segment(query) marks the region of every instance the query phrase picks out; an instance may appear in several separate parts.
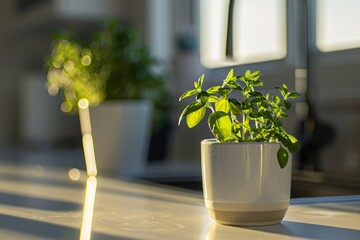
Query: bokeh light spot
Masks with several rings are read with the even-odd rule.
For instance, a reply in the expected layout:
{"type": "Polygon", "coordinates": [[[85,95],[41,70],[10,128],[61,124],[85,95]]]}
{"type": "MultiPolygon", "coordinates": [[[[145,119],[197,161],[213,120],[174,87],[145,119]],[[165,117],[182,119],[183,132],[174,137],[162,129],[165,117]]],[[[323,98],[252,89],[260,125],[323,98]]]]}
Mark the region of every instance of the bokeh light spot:
{"type": "Polygon", "coordinates": [[[80,169],[74,168],[73,168],[69,170],[68,174],[70,179],[74,181],[78,181],[80,179],[81,175],[80,171],[78,170],[80,169]]]}
{"type": "Polygon", "coordinates": [[[32,170],[32,175],[36,177],[42,177],[44,174],[44,169],[41,165],[37,165],[33,167],[32,170]]]}
{"type": "Polygon", "coordinates": [[[68,102],[63,102],[61,105],[61,110],[64,112],[70,112],[72,109],[72,105],[68,102]]]}
{"type": "Polygon", "coordinates": [[[89,106],[89,101],[87,99],[83,98],[84,99],[80,99],[78,103],[79,108],[83,109],[87,109],[89,106]]]}
{"type": "Polygon", "coordinates": [[[90,56],[88,55],[86,55],[81,58],[81,62],[83,66],[89,66],[90,65],[92,60],[90,56]]]}

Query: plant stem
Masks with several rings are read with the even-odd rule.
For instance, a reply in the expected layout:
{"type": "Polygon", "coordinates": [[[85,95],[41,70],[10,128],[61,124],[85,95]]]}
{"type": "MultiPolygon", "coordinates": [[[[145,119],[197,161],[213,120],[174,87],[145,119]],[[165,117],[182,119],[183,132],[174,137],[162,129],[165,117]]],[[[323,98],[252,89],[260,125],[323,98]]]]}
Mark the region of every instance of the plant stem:
{"type": "Polygon", "coordinates": [[[245,132],[246,130],[244,126],[245,118],[245,114],[243,111],[242,116],[242,129],[241,133],[243,141],[245,141],[245,132]]]}
{"type": "MultiPolygon", "coordinates": [[[[253,139],[254,139],[254,138],[253,134],[251,130],[249,130],[250,138],[253,139]]],[[[250,123],[249,126],[250,128],[250,123]]]]}
{"type": "Polygon", "coordinates": [[[208,103],[207,107],[210,108],[213,113],[215,112],[215,111],[210,103],[209,105],[208,103]]]}

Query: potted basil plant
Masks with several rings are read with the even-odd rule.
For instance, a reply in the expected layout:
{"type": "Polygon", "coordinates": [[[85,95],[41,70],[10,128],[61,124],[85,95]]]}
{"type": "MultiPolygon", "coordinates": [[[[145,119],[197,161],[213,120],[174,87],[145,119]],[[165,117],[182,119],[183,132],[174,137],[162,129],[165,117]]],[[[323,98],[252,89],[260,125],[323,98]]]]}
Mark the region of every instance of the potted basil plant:
{"type": "Polygon", "coordinates": [[[194,89],[188,90],[180,97],[180,101],[191,96],[195,96],[195,101],[186,106],[179,119],[179,124],[185,118],[189,128],[195,127],[204,117],[207,110],[211,111],[207,120],[210,130],[215,138],[201,141],[201,157],[203,185],[205,204],[210,215],[216,222],[223,224],[246,226],[267,225],[279,223],[285,215],[289,204],[291,180],[291,153],[296,152],[299,146],[298,140],[284,130],[282,120],[288,117],[286,110],[290,109],[292,105],[289,100],[298,97],[298,93],[289,91],[288,87],[284,84],[278,87],[279,94],[271,97],[269,93],[264,94],[256,89],[264,85],[260,78],[260,71],[252,72],[248,69],[243,76],[235,76],[232,68],[220,85],[216,85],[207,89],[203,89],[204,74],[200,77],[198,81],[194,82],[194,89]]]}
{"type": "Polygon", "coordinates": [[[61,91],[64,97],[61,107],[64,112],[78,112],[78,102],[82,99],[87,99],[89,103],[93,138],[98,170],[102,174],[140,175],[145,168],[152,127],[161,125],[167,113],[168,107],[163,99],[169,96],[165,82],[166,78],[163,69],[156,60],[151,57],[148,49],[139,42],[138,33],[133,27],[118,24],[116,21],[110,21],[97,31],[93,38],[88,41],[84,41],[70,33],[62,34],[55,38],[52,47],[52,53],[47,63],[48,71],[48,79],[47,84],[49,93],[54,95],[61,91]]]}

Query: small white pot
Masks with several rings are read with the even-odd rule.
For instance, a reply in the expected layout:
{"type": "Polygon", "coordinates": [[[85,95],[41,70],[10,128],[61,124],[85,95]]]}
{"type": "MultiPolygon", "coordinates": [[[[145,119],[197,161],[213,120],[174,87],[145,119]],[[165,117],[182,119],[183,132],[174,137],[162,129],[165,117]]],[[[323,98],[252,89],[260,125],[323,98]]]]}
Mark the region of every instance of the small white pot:
{"type": "Polygon", "coordinates": [[[92,132],[96,159],[98,171],[100,175],[107,175],[136,176],[141,174],[145,169],[149,145],[152,122],[152,105],[150,101],[144,100],[123,100],[121,101],[107,101],[96,107],[90,109],[92,132]]]}
{"type": "Polygon", "coordinates": [[[213,139],[201,141],[201,155],[203,186],[205,205],[210,215],[217,223],[230,225],[247,226],[255,226],[275,224],[281,222],[287,210],[290,198],[291,178],[291,155],[286,167],[281,170],[277,158],[277,152],[280,146],[279,143],[218,143],[213,139]]]}

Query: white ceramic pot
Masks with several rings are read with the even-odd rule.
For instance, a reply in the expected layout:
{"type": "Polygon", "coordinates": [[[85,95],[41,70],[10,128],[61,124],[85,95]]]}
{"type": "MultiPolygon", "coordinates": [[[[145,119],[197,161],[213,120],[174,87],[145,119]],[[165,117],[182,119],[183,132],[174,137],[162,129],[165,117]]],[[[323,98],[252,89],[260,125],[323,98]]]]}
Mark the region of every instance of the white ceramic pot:
{"type": "Polygon", "coordinates": [[[18,121],[19,139],[21,143],[31,147],[44,148],[55,147],[59,144],[66,144],[69,139],[77,139],[79,130],[78,125],[78,118],[75,116],[66,116],[60,109],[61,100],[60,96],[54,97],[49,95],[46,89],[44,88],[46,76],[40,72],[34,71],[36,72],[29,72],[24,75],[22,80],[19,84],[19,88],[20,92],[19,97],[19,116],[18,121]]]}
{"type": "Polygon", "coordinates": [[[201,143],[201,155],[203,186],[205,204],[209,213],[214,220],[218,223],[230,225],[247,226],[269,225],[279,223],[284,217],[288,207],[290,198],[291,178],[291,155],[286,167],[281,170],[277,158],[277,152],[280,145],[277,143],[218,143],[214,140],[203,140],[201,143]]]}
{"type": "Polygon", "coordinates": [[[152,105],[150,101],[142,100],[136,100],[134,101],[126,100],[120,101],[107,101],[96,107],[90,108],[92,131],[96,159],[98,171],[100,175],[109,175],[136,176],[141,174],[144,170],[146,164],[150,138],[152,122],[152,105]]]}

